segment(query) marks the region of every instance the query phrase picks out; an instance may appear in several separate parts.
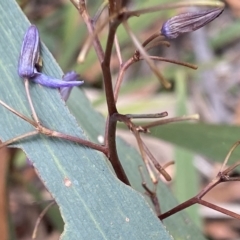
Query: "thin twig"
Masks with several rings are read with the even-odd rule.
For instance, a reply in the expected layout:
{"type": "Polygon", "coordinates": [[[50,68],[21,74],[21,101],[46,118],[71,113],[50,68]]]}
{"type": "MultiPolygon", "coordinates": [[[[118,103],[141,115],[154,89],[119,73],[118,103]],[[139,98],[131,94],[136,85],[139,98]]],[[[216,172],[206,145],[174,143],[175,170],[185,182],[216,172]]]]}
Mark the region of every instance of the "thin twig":
{"type": "Polygon", "coordinates": [[[162,45],[168,47],[170,47],[170,43],[167,41],[165,41],[157,39],[156,40],[152,42],[147,46],[145,48],[146,51],[148,51],[155,47],[162,45]]]}
{"type": "Polygon", "coordinates": [[[133,118],[135,119],[140,118],[149,118],[147,119],[152,118],[162,118],[168,116],[168,114],[166,111],[161,113],[145,114],[126,114],[125,116],[130,119],[133,118]]]}
{"type": "Polygon", "coordinates": [[[147,53],[135,36],[131,30],[126,20],[125,22],[124,20],[123,25],[124,26],[126,31],[129,35],[137,49],[141,54],[146,61],[153,72],[157,77],[163,86],[167,89],[168,89],[172,86],[171,85],[163,76],[155,65],[153,61],[152,61],[147,53]]]}
{"type": "Polygon", "coordinates": [[[53,199],[52,202],[48,204],[40,214],[35,224],[34,231],[33,229],[32,239],[35,239],[37,237],[37,233],[38,227],[42,219],[51,206],[52,206],[56,203],[53,199]]]}
{"type": "Polygon", "coordinates": [[[19,117],[32,125],[32,126],[37,127],[37,123],[31,119],[18,112],[2,101],[0,99],[0,104],[10,111],[11,112],[19,117]]]}
{"type": "MultiPolygon", "coordinates": [[[[156,56],[150,56],[149,55],[150,59],[158,61],[167,62],[175,64],[186,67],[196,70],[199,67],[195,65],[190,63],[179,61],[174,59],[170,59],[162,57],[156,56]]],[[[139,60],[146,60],[142,57],[140,57],[139,60]]]]}
{"type": "MultiPolygon", "coordinates": [[[[205,195],[212,189],[219,184],[223,182],[234,181],[234,180],[239,181],[240,179],[238,176],[235,180],[234,176],[233,178],[229,177],[229,173],[235,168],[240,165],[240,162],[237,162],[237,163],[230,167],[224,171],[220,171],[214,179],[199,193],[194,197],[177,206],[163,214],[159,215],[159,219],[162,220],[184,209],[197,203],[205,206],[237,219],[240,220],[240,215],[218,206],[209,202],[202,200],[202,197],[205,195]]],[[[234,144],[234,146],[230,149],[229,153],[231,153],[238,144],[238,142],[234,144]]],[[[227,159],[229,158],[229,154],[228,154],[225,160],[223,165],[225,165],[227,159]]]]}
{"type": "Polygon", "coordinates": [[[36,130],[13,138],[0,144],[0,149],[4,146],[6,146],[15,142],[29,137],[34,135],[41,134],[52,137],[60,138],[74,142],[78,143],[80,144],[91,148],[102,152],[106,155],[107,155],[107,148],[105,147],[83,139],[69,135],[52,130],[42,126],[42,125],[28,118],[22,114],[12,108],[2,101],[0,99],[0,104],[19,117],[31,124],[36,130]]]}
{"type": "Polygon", "coordinates": [[[190,1],[184,1],[176,3],[172,3],[162,4],[157,5],[147,8],[130,11],[125,12],[125,13],[127,16],[125,17],[138,16],[142,14],[157,12],[163,10],[175,8],[187,7],[194,6],[205,6],[216,7],[220,7],[222,8],[226,5],[222,2],[218,1],[208,1],[210,0],[203,1],[199,0],[201,1],[194,1],[188,2],[190,1]]]}
{"type": "Polygon", "coordinates": [[[32,114],[33,120],[38,124],[40,124],[40,122],[37,115],[33,105],[29,90],[29,80],[26,78],[24,78],[24,81],[25,89],[27,97],[30,107],[32,114]]]}
{"type": "Polygon", "coordinates": [[[120,69],[123,63],[123,60],[122,59],[120,47],[118,39],[116,33],[115,35],[114,42],[117,55],[119,62],[120,69]]]}
{"type": "Polygon", "coordinates": [[[161,211],[159,201],[156,193],[157,189],[157,186],[158,182],[154,184],[154,189],[153,191],[148,188],[150,187],[148,187],[144,177],[143,171],[141,166],[139,166],[139,170],[142,180],[142,186],[146,191],[146,195],[148,195],[151,200],[156,212],[157,216],[161,214],[161,211]]]}
{"type": "Polygon", "coordinates": [[[0,145],[0,149],[4,147],[5,146],[7,146],[20,140],[22,140],[26,138],[30,138],[28,137],[33,136],[39,134],[39,132],[37,131],[31,131],[33,132],[29,132],[25,134],[23,134],[19,136],[13,138],[1,143],[0,145]]]}
{"type": "Polygon", "coordinates": [[[206,201],[201,199],[197,199],[199,200],[197,202],[202,205],[215,210],[216,211],[220,212],[224,214],[232,217],[236,219],[240,220],[240,215],[236,213],[233,212],[221,207],[206,201]]]}
{"type": "Polygon", "coordinates": [[[184,116],[180,117],[176,117],[155,121],[151,123],[144,125],[140,126],[144,129],[147,129],[157,126],[175,122],[179,122],[189,120],[199,120],[199,115],[197,114],[193,114],[195,115],[184,116]]]}
{"type": "Polygon", "coordinates": [[[94,149],[103,153],[106,155],[107,155],[108,151],[106,147],[89,141],[78,137],[74,137],[74,136],[62,133],[56,131],[52,131],[51,135],[48,136],[53,137],[54,137],[63,139],[68,140],[72,142],[74,142],[87,147],[94,149]]]}
{"type": "Polygon", "coordinates": [[[151,152],[147,147],[143,141],[142,143],[144,150],[149,157],[152,162],[153,162],[153,164],[160,174],[162,174],[162,175],[165,179],[167,181],[171,181],[172,179],[171,177],[166,171],[155,158],[151,152]]]}
{"type": "Polygon", "coordinates": [[[96,23],[100,17],[102,13],[107,6],[108,5],[108,1],[106,0],[103,1],[103,2],[98,9],[95,14],[93,18],[94,25],[95,23],[96,25],[96,23]]]}
{"type": "Polygon", "coordinates": [[[131,57],[133,58],[130,59],[122,65],[118,75],[116,83],[114,89],[114,101],[117,102],[118,96],[120,89],[123,79],[124,74],[125,72],[131,65],[132,64],[136,61],[135,58],[131,57]]]}
{"type": "Polygon", "coordinates": [[[223,170],[225,167],[232,153],[235,149],[240,143],[240,141],[238,141],[235,143],[234,144],[231,148],[226,157],[221,167],[220,172],[223,172],[223,170]]]}
{"type": "MultiPolygon", "coordinates": [[[[143,48],[144,47],[149,44],[149,43],[155,39],[160,36],[160,32],[156,32],[158,33],[155,33],[146,39],[142,44],[143,48]]],[[[163,38],[165,37],[161,36],[162,39],[165,39],[163,38]]]]}

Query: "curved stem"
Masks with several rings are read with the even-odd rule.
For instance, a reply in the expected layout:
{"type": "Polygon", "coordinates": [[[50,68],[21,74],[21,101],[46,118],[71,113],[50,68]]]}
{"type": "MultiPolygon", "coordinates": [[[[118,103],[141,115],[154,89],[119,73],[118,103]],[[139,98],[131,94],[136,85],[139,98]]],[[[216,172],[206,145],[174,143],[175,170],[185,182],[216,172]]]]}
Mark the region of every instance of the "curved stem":
{"type": "MultiPolygon", "coordinates": [[[[124,74],[127,69],[134,63],[141,60],[145,60],[146,59],[141,56],[137,59],[136,59],[133,57],[126,61],[121,68],[119,72],[119,73],[114,89],[114,98],[115,102],[117,102],[118,96],[123,79],[124,74]]],[[[149,58],[153,60],[167,62],[175,64],[182,66],[188,67],[195,70],[198,68],[196,65],[185,62],[180,61],[172,59],[168,59],[163,57],[153,56],[149,56],[149,58]]]]}
{"type": "Polygon", "coordinates": [[[107,102],[108,112],[109,116],[106,123],[105,135],[104,140],[105,138],[105,144],[109,151],[108,156],[111,163],[116,173],[118,178],[123,182],[128,185],[130,185],[129,181],[126,175],[118,157],[116,146],[116,129],[117,121],[114,116],[114,114],[117,114],[117,110],[114,98],[113,90],[111,73],[110,68],[110,62],[113,45],[115,36],[116,30],[120,22],[115,22],[110,24],[108,37],[106,47],[105,55],[104,59],[101,63],[102,70],[104,79],[105,93],[107,102]]]}
{"type": "Polygon", "coordinates": [[[198,114],[194,114],[194,115],[178,117],[171,118],[159,120],[157,121],[155,121],[151,123],[144,125],[140,126],[144,129],[149,129],[149,128],[161,125],[170,123],[175,122],[179,122],[189,120],[199,120],[199,116],[198,114]]]}
{"type": "Polygon", "coordinates": [[[49,203],[43,210],[40,214],[35,224],[34,231],[33,229],[32,239],[35,239],[37,235],[37,233],[38,227],[42,219],[47,212],[51,206],[52,206],[56,203],[53,199],[52,202],[49,203]]]}
{"type": "Polygon", "coordinates": [[[224,208],[218,206],[209,202],[205,201],[201,199],[197,199],[199,200],[197,202],[202,205],[215,210],[222,213],[237,219],[240,220],[240,215],[231,211],[228,210],[224,208]]]}
{"type": "MultiPolygon", "coordinates": [[[[144,47],[153,40],[160,36],[160,32],[156,32],[158,33],[155,33],[145,40],[142,44],[143,48],[144,47]]],[[[164,39],[163,35],[162,38],[164,39]]]]}
{"type": "Polygon", "coordinates": [[[25,89],[27,97],[30,107],[32,114],[33,120],[38,124],[40,124],[40,122],[37,115],[33,105],[29,90],[29,80],[26,78],[24,78],[24,81],[25,89]]]}
{"type": "Polygon", "coordinates": [[[118,96],[120,89],[123,79],[123,78],[125,71],[136,61],[133,57],[131,58],[127,61],[124,64],[121,68],[119,72],[118,76],[114,89],[114,100],[116,104],[118,97],[118,96]]]}
{"type": "Polygon", "coordinates": [[[31,124],[32,126],[37,127],[37,123],[31,119],[29,118],[28,118],[22,114],[18,112],[2,101],[0,99],[0,104],[10,111],[14,114],[17,115],[17,116],[31,124]]]}
{"type": "Polygon", "coordinates": [[[123,62],[122,58],[121,53],[119,42],[116,34],[114,39],[115,47],[117,55],[119,61],[120,69],[121,67],[123,62]]]}
{"type": "Polygon", "coordinates": [[[165,112],[157,113],[150,114],[152,113],[146,114],[125,114],[125,117],[130,118],[128,119],[133,118],[135,119],[140,118],[163,118],[169,115],[168,114],[165,110],[165,112]]]}
{"type": "Polygon", "coordinates": [[[76,137],[62,133],[56,131],[52,131],[52,132],[49,136],[63,139],[68,140],[72,142],[75,142],[88,147],[94,149],[103,153],[106,155],[107,155],[107,148],[98,144],[96,144],[87,140],[76,137]]]}
{"type": "Polygon", "coordinates": [[[235,142],[234,144],[229,151],[226,157],[225,158],[225,159],[221,167],[220,172],[223,172],[223,170],[225,167],[232,153],[235,149],[240,143],[240,141],[235,142]]]}
{"type": "Polygon", "coordinates": [[[147,185],[147,183],[144,176],[142,166],[139,166],[139,171],[141,176],[142,182],[142,186],[146,191],[146,195],[148,195],[152,202],[154,206],[156,214],[159,215],[161,214],[161,211],[159,201],[156,193],[157,189],[157,187],[156,189],[158,183],[157,181],[154,185],[154,189],[153,191],[151,190],[150,189],[147,185]]]}
{"type": "Polygon", "coordinates": [[[161,45],[168,47],[170,47],[170,43],[167,41],[160,40],[156,39],[158,40],[151,42],[152,43],[145,47],[145,50],[148,51],[153,48],[158,46],[159,47],[161,45]]]}
{"type": "MultiPolygon", "coordinates": [[[[87,27],[88,31],[91,35],[91,36],[93,35],[95,30],[92,22],[86,10],[86,9],[83,11],[79,11],[87,27]]],[[[93,44],[95,50],[97,54],[97,56],[100,62],[102,62],[104,58],[104,53],[100,42],[97,36],[98,35],[94,35],[93,44]]]]}
{"type": "Polygon", "coordinates": [[[104,10],[107,6],[108,5],[108,1],[106,0],[103,1],[103,2],[98,9],[94,16],[93,21],[95,23],[96,25],[96,23],[104,10]]]}
{"type": "Polygon", "coordinates": [[[128,185],[130,185],[130,183],[128,179],[122,166],[118,157],[116,146],[116,140],[115,142],[116,136],[116,127],[117,121],[113,114],[113,116],[109,118],[108,133],[108,139],[110,140],[109,145],[109,159],[113,167],[118,178],[123,182],[128,185]]]}
{"type": "Polygon", "coordinates": [[[113,45],[116,31],[117,27],[117,23],[116,25],[112,24],[110,27],[108,36],[105,54],[104,60],[101,63],[102,70],[104,79],[105,93],[107,102],[108,112],[109,116],[117,112],[116,103],[115,105],[113,90],[111,73],[110,68],[110,62],[112,50],[113,45]]]}
{"type": "Polygon", "coordinates": [[[155,65],[153,61],[152,61],[147,53],[130,28],[127,22],[128,21],[123,21],[123,25],[128,34],[132,40],[137,49],[138,53],[137,55],[139,55],[139,53],[142,55],[149,66],[150,68],[157,77],[161,84],[167,89],[168,89],[172,86],[171,85],[164,77],[160,72],[158,68],[155,65]]]}
{"type": "Polygon", "coordinates": [[[179,205],[164,213],[157,217],[161,220],[162,220],[174,214],[187,208],[188,207],[193,205],[197,203],[198,202],[196,198],[194,197],[190,199],[189,200],[184,202],[185,203],[179,204],[179,205]]]}
{"type": "Polygon", "coordinates": [[[24,134],[21,135],[13,138],[4,142],[0,144],[0,149],[5,146],[7,146],[13,143],[18,141],[29,137],[32,136],[39,134],[39,132],[37,131],[34,131],[24,134]]]}
{"type": "Polygon", "coordinates": [[[143,14],[156,12],[159,11],[168,9],[185,7],[196,6],[200,6],[219,7],[223,7],[226,5],[222,2],[218,1],[201,0],[199,0],[194,1],[190,1],[192,2],[186,1],[179,2],[177,3],[173,3],[161,4],[147,8],[130,11],[126,12],[127,17],[129,17],[143,14]]]}
{"type": "Polygon", "coordinates": [[[171,181],[172,179],[171,177],[166,171],[159,163],[155,158],[151,152],[150,150],[149,152],[149,150],[144,142],[142,142],[142,143],[144,150],[152,162],[154,166],[161,175],[162,173],[162,175],[165,179],[167,181],[171,181]]]}
{"type": "MultiPolygon", "coordinates": [[[[189,63],[176,60],[172,59],[164,58],[165,57],[154,56],[150,56],[149,55],[150,59],[159,61],[172,63],[175,64],[182,66],[183,66],[196,70],[198,67],[196,65],[189,63]]],[[[140,57],[139,60],[146,60],[142,57],[140,57]]]]}

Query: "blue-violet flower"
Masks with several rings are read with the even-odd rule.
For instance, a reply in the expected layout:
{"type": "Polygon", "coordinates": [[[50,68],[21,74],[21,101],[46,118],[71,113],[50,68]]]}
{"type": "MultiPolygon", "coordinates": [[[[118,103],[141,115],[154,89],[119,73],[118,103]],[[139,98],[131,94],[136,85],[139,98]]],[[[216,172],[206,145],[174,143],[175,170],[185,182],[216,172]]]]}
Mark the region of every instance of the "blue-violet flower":
{"type": "Polygon", "coordinates": [[[72,87],[81,85],[85,82],[80,81],[80,75],[73,71],[69,72],[64,75],[62,80],[51,77],[39,72],[38,69],[40,62],[40,39],[38,30],[36,26],[31,25],[28,29],[24,37],[18,64],[18,73],[20,77],[29,79],[36,83],[40,84],[47,87],[54,88],[60,88],[60,92],[62,96],[62,98],[66,101],[71,91],[72,87]]]}
{"type": "Polygon", "coordinates": [[[36,65],[38,64],[40,57],[40,41],[38,29],[33,25],[31,25],[28,29],[24,37],[20,55],[18,63],[18,75],[23,78],[29,78],[34,76],[36,69],[36,65]]]}

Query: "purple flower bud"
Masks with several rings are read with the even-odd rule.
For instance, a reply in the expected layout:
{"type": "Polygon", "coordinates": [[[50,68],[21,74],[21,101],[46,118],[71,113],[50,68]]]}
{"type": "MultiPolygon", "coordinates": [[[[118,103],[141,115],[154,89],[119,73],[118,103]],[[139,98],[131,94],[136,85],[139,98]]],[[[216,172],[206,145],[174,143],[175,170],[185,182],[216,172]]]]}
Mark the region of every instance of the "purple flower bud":
{"type": "Polygon", "coordinates": [[[38,29],[32,24],[28,29],[24,37],[18,64],[18,72],[19,76],[23,78],[27,78],[32,81],[47,87],[54,88],[60,88],[60,92],[64,100],[66,101],[69,95],[71,90],[73,86],[78,86],[84,83],[83,81],[79,81],[81,77],[76,72],[72,71],[64,75],[62,80],[51,77],[39,72],[38,71],[37,67],[39,67],[40,53],[40,41],[38,29]]]}
{"type": "Polygon", "coordinates": [[[79,79],[79,75],[74,72],[71,72],[65,75],[62,80],[51,77],[44,74],[43,73],[35,72],[34,76],[31,78],[29,79],[32,80],[34,82],[50,88],[55,88],[72,87],[81,85],[85,82],[83,81],[78,81],[79,79]]]}
{"type": "Polygon", "coordinates": [[[23,78],[29,78],[34,76],[35,72],[36,65],[38,64],[40,56],[40,41],[38,29],[33,25],[31,25],[28,29],[24,37],[18,64],[18,75],[23,78]]]}
{"type": "Polygon", "coordinates": [[[177,38],[180,34],[194,31],[204,26],[208,23],[212,21],[216,18],[222,13],[224,9],[220,8],[216,8],[214,9],[196,12],[192,12],[184,13],[178,15],[171,18],[164,23],[161,30],[161,34],[167,38],[168,39],[172,39],[177,38]]]}
{"type": "MultiPolygon", "coordinates": [[[[63,80],[69,82],[73,81],[80,80],[81,76],[74,71],[72,71],[67,73],[63,76],[63,80]]],[[[60,87],[60,92],[61,96],[64,101],[68,101],[66,100],[68,99],[70,94],[73,87],[62,87],[61,89],[60,87]]]]}

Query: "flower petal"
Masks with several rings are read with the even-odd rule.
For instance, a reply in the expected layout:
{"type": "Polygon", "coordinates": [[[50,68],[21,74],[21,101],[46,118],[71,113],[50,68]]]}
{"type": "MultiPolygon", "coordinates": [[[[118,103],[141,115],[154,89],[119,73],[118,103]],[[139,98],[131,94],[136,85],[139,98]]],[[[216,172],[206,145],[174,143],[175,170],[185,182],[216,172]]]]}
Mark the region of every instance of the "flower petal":
{"type": "Polygon", "coordinates": [[[50,88],[54,88],[71,87],[78,86],[83,84],[85,82],[83,81],[77,81],[77,79],[73,79],[76,81],[69,81],[57,79],[46,75],[42,73],[36,72],[35,71],[35,76],[31,78],[32,82],[33,80],[34,82],[50,88]]]}
{"type": "MultiPolygon", "coordinates": [[[[81,79],[80,75],[75,72],[76,71],[72,71],[67,73],[63,76],[63,80],[68,82],[71,81],[76,81],[81,79]]],[[[70,94],[73,87],[61,87],[60,89],[60,93],[63,100],[66,101],[67,101],[67,98],[68,100],[70,94]]]]}

